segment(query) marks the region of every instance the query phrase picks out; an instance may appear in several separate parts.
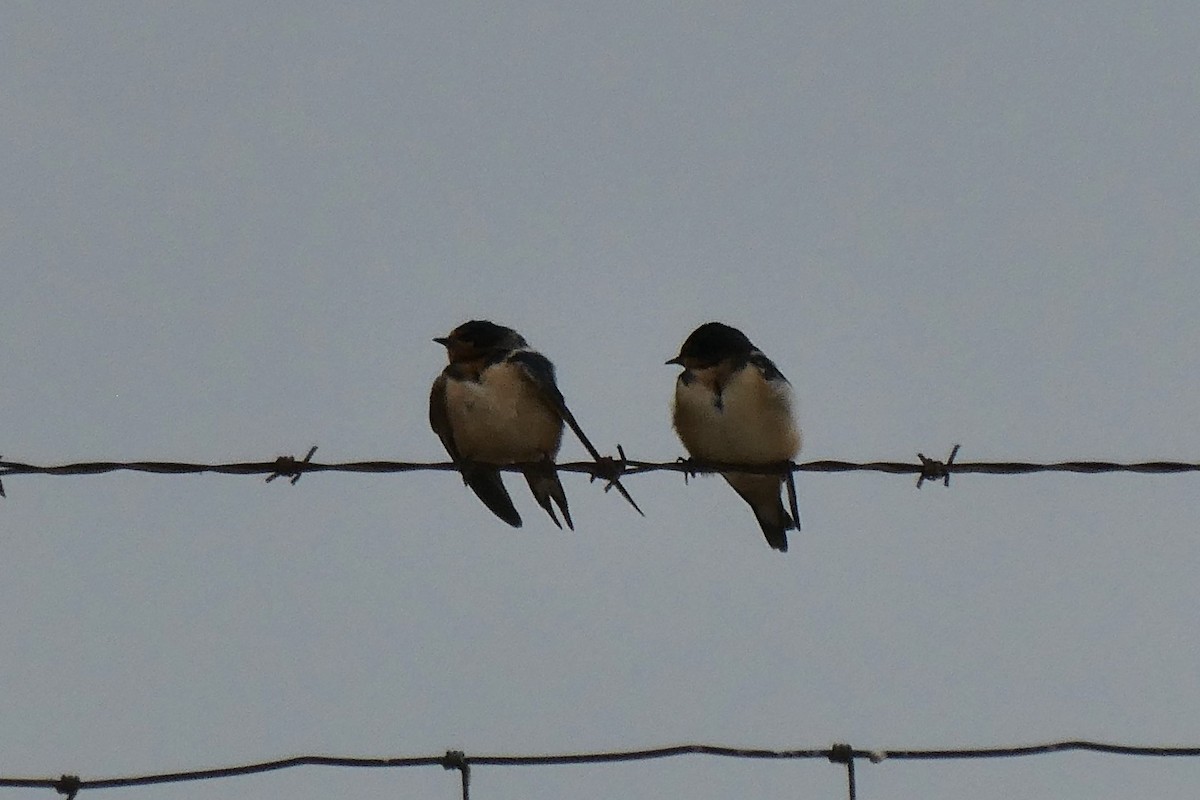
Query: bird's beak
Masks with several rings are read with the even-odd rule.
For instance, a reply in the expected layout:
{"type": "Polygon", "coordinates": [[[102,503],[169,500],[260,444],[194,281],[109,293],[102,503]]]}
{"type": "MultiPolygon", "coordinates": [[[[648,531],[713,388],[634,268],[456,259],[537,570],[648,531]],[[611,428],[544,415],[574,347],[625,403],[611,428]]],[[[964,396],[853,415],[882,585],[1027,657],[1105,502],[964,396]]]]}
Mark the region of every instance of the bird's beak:
{"type": "Polygon", "coordinates": [[[681,356],[677,356],[665,362],[665,365],[676,365],[683,366],[682,358],[681,356]]]}
{"type": "Polygon", "coordinates": [[[449,346],[450,341],[449,337],[436,337],[431,340],[434,342],[444,346],[449,346]]]}

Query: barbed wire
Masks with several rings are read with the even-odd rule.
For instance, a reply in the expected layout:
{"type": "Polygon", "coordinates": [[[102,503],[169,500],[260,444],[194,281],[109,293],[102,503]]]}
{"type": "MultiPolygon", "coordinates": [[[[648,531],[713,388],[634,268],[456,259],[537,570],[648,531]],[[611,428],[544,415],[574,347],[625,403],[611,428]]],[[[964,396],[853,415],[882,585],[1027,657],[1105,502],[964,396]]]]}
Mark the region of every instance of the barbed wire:
{"type": "Polygon", "coordinates": [[[52,789],[72,800],[83,789],[123,788],[237,777],[305,766],[387,768],[435,766],[461,773],[462,800],[469,800],[471,766],[540,766],[618,763],[670,758],[687,755],[702,755],[748,759],[784,760],[823,759],[847,766],[849,797],[855,800],[854,762],[863,758],[875,764],[888,760],[951,760],[1008,758],[1074,751],[1087,751],[1113,755],[1165,757],[1200,757],[1200,746],[1142,746],[1104,743],[1082,740],[1069,740],[1022,746],[954,749],[859,749],[847,744],[836,744],[828,748],[781,750],[742,748],[703,744],[687,744],[636,750],[536,755],[470,755],[454,749],[439,756],[381,757],[349,757],[306,755],[249,764],[208,769],[92,779],[66,774],[56,778],[36,778],[0,777],[0,787],[52,789]]]}
{"type": "MultiPolygon", "coordinates": [[[[868,472],[916,475],[918,488],[926,481],[938,481],[948,486],[951,475],[973,474],[1012,475],[1048,472],[1063,472],[1085,474],[1118,473],[1168,474],[1200,471],[1200,463],[1161,460],[1134,462],[1096,461],[1065,461],[1044,463],[1021,461],[994,461],[960,462],[954,460],[959,448],[956,444],[944,461],[918,454],[918,462],[821,460],[772,464],[743,464],[682,459],[664,462],[629,459],[619,446],[617,458],[606,456],[596,461],[558,463],[556,467],[559,472],[581,473],[607,482],[611,486],[618,478],[662,471],[678,472],[690,475],[734,472],[789,475],[805,472],[831,473],[868,472]]],[[[37,465],[0,458],[0,478],[16,475],[91,475],[123,471],[163,474],[199,474],[266,475],[268,482],[284,476],[294,485],[303,474],[315,472],[370,473],[395,473],[425,471],[457,471],[460,466],[452,462],[422,462],[381,460],[323,463],[310,460],[317,448],[313,447],[303,459],[284,455],[269,461],[214,463],[155,461],[97,461],[49,465],[37,465]]],[[[511,464],[496,467],[502,471],[519,472],[529,465],[511,464]]]]}

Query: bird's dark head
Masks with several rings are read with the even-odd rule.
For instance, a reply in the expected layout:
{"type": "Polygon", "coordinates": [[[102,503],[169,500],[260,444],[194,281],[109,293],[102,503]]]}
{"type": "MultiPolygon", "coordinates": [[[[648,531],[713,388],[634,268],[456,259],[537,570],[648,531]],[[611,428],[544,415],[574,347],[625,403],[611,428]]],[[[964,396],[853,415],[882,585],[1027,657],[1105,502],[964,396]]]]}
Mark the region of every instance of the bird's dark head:
{"type": "Polygon", "coordinates": [[[740,330],[718,322],[709,322],[700,326],[689,335],[682,346],[679,355],[665,363],[678,365],[691,370],[708,368],[728,359],[744,359],[754,351],[755,347],[740,330]]]}
{"type": "Polygon", "coordinates": [[[441,344],[447,348],[448,356],[451,363],[472,360],[500,352],[506,352],[517,349],[527,347],[527,342],[515,330],[484,320],[472,320],[457,326],[448,336],[433,338],[434,342],[441,344]]]}

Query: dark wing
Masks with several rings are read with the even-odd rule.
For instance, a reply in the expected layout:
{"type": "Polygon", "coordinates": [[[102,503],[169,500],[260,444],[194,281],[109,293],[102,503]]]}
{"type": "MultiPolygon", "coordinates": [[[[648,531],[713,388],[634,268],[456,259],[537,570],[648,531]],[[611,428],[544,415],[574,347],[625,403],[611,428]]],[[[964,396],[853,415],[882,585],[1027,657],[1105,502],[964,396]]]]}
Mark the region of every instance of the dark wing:
{"type": "MultiPolygon", "coordinates": [[[[511,353],[507,360],[521,367],[525,375],[545,402],[554,409],[575,434],[594,460],[600,463],[604,459],[588,438],[567,406],[564,398],[556,383],[554,366],[550,360],[541,354],[531,350],[519,350],[511,353]]],[[[619,492],[640,514],[645,515],[618,480],[612,482],[619,492]]]]}
{"type": "Polygon", "coordinates": [[[509,355],[508,361],[521,367],[526,377],[537,389],[540,397],[560,416],[573,431],[593,458],[599,460],[601,456],[584,433],[565,403],[565,399],[556,384],[554,365],[548,358],[534,351],[520,350],[509,355]]]}
{"type": "Polygon", "coordinates": [[[436,433],[453,461],[457,463],[461,459],[453,437],[446,405],[446,388],[447,376],[443,371],[434,382],[431,390],[429,404],[429,419],[432,430],[436,433]]]}
{"type": "Polygon", "coordinates": [[[769,358],[759,351],[755,351],[748,357],[748,363],[752,364],[768,381],[783,380],[786,384],[787,380],[774,363],[769,358]]]}
{"type": "Polygon", "coordinates": [[[487,507],[498,517],[513,527],[521,527],[522,521],[504,485],[499,470],[471,462],[462,459],[455,442],[446,406],[446,385],[447,377],[444,372],[435,381],[431,389],[429,415],[431,427],[441,440],[452,460],[458,465],[464,481],[487,507]]]}

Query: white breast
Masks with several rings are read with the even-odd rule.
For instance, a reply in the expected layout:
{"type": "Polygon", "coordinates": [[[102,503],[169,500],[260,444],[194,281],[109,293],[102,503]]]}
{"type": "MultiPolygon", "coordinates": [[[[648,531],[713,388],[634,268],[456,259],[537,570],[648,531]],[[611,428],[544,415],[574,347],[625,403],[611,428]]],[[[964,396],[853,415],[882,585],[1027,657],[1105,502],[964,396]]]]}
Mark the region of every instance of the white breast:
{"type": "Polygon", "coordinates": [[[784,381],[765,381],[756,369],[747,367],[731,375],[723,387],[720,406],[716,405],[713,391],[700,379],[685,385],[681,379],[676,382],[674,423],[681,440],[692,456],[698,459],[747,463],[767,463],[792,459],[800,450],[801,438],[791,412],[792,388],[784,381]]]}
{"type": "Polygon", "coordinates": [[[519,368],[509,364],[500,364],[482,371],[479,382],[465,381],[448,381],[446,385],[446,404],[450,427],[458,450],[464,458],[492,463],[509,463],[539,460],[556,456],[561,440],[563,424],[558,415],[541,400],[532,386],[523,378],[519,368]]]}

